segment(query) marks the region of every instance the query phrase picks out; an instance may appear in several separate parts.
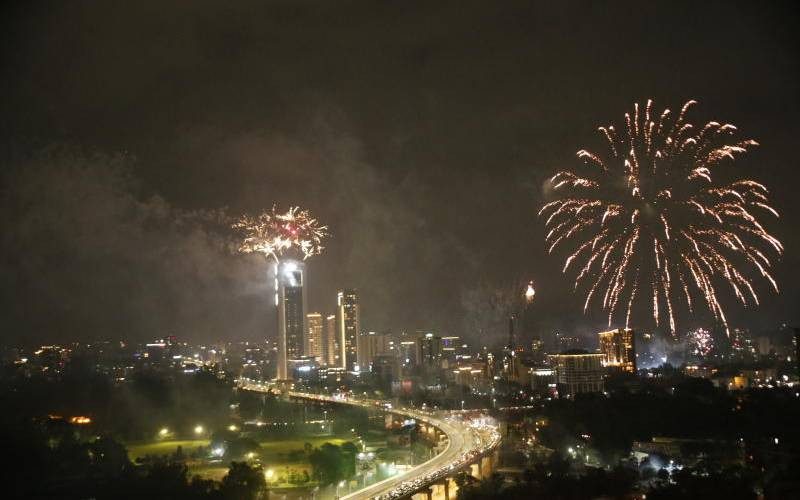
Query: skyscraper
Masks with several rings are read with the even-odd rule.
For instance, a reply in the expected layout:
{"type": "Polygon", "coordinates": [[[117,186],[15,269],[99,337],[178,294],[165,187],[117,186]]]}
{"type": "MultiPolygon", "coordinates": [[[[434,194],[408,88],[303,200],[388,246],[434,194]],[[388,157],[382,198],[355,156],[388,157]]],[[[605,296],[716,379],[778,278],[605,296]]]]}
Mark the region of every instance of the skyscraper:
{"type": "Polygon", "coordinates": [[[389,352],[390,342],[390,335],[382,333],[370,332],[363,332],[359,336],[358,359],[358,363],[360,371],[370,371],[374,360],[378,356],[384,355],[389,352]]]}
{"type": "Polygon", "coordinates": [[[602,363],[606,355],[598,353],[590,353],[580,350],[572,350],[562,354],[548,356],[555,371],[555,376],[559,397],[572,397],[577,393],[602,392],[604,387],[602,363]]]}
{"type": "Polygon", "coordinates": [[[625,371],[635,373],[637,369],[636,363],[634,331],[628,328],[619,328],[621,329],[598,333],[600,347],[600,351],[604,356],[603,365],[609,367],[618,367],[625,371]]]}
{"type": "Polygon", "coordinates": [[[318,362],[322,362],[323,352],[323,319],[321,314],[316,312],[306,314],[307,327],[306,334],[304,338],[304,344],[303,355],[312,357],[318,362]]]}
{"type": "Polygon", "coordinates": [[[302,355],[304,333],[306,332],[304,308],[305,300],[305,265],[301,262],[289,260],[281,262],[275,266],[276,275],[275,280],[276,303],[278,310],[278,328],[277,379],[282,380],[289,379],[289,372],[287,365],[289,359],[296,359],[302,355]]]}
{"type": "Polygon", "coordinates": [[[323,363],[329,367],[340,366],[338,362],[339,358],[337,348],[338,343],[336,336],[336,315],[328,315],[325,319],[323,333],[323,363]]]}
{"type": "Polygon", "coordinates": [[[337,313],[338,327],[337,337],[340,343],[340,358],[341,366],[348,370],[352,370],[358,363],[358,336],[360,332],[360,309],[357,290],[353,289],[345,289],[338,292],[337,301],[338,309],[337,313]]]}
{"type": "Polygon", "coordinates": [[[416,348],[416,357],[418,365],[430,368],[440,368],[442,357],[442,338],[431,333],[433,332],[417,331],[416,348]]]}

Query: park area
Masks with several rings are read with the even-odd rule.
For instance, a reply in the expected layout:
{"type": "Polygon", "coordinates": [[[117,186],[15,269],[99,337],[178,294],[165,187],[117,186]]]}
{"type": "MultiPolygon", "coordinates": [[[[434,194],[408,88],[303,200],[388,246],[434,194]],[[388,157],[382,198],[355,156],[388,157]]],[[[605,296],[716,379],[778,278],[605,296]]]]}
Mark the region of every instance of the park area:
{"type": "Polygon", "coordinates": [[[268,484],[276,488],[289,488],[307,485],[312,474],[312,467],[309,461],[309,455],[312,450],[328,443],[339,446],[354,439],[352,435],[340,436],[317,436],[305,438],[296,438],[257,440],[258,447],[239,457],[221,455],[216,458],[209,439],[174,440],[160,440],[143,443],[131,443],[127,445],[129,457],[132,461],[139,463],[161,458],[181,458],[185,460],[191,474],[207,479],[221,480],[227,472],[231,461],[245,460],[252,465],[259,465],[263,467],[268,484]]]}

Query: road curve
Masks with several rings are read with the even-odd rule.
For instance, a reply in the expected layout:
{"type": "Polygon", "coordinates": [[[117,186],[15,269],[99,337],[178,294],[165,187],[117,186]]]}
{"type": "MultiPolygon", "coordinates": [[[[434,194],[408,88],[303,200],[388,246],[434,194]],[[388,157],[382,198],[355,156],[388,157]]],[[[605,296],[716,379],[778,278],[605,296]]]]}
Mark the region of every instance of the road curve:
{"type": "MultiPolygon", "coordinates": [[[[437,427],[447,436],[447,444],[444,450],[429,460],[409,470],[373,484],[342,497],[342,500],[357,500],[377,498],[384,500],[404,497],[446,476],[481,454],[495,448],[499,443],[500,437],[494,428],[487,427],[479,428],[468,424],[457,418],[446,419],[429,412],[405,408],[396,408],[386,409],[384,401],[370,400],[360,400],[289,391],[290,397],[357,406],[370,409],[381,409],[437,427]]],[[[241,389],[262,392],[268,390],[266,386],[260,384],[246,383],[241,385],[241,389]]]]}

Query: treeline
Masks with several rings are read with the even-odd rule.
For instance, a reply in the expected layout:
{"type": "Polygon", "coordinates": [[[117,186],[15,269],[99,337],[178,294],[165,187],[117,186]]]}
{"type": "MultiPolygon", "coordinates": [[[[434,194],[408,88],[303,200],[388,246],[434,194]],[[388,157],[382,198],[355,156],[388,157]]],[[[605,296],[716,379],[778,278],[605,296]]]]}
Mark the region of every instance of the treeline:
{"type": "Polygon", "coordinates": [[[738,392],[731,392],[714,387],[709,380],[696,378],[677,383],[670,391],[656,387],[649,387],[633,392],[623,389],[613,391],[609,396],[586,394],[572,400],[560,399],[547,402],[542,414],[548,419],[549,425],[541,429],[539,442],[550,448],[562,450],[580,443],[598,451],[604,463],[612,465],[630,453],[633,441],[649,441],[655,436],[703,439],[747,443],[748,455],[753,455],[755,460],[768,460],[777,437],[782,451],[797,454],[800,450],[800,435],[797,431],[797,424],[800,420],[800,399],[795,388],[757,389],[738,392]],[[590,436],[588,442],[580,439],[581,435],[590,436]]]}
{"type": "Polygon", "coordinates": [[[193,374],[168,371],[144,370],[135,372],[128,381],[116,382],[105,374],[95,370],[92,364],[77,359],[70,362],[58,377],[49,377],[39,374],[30,375],[7,364],[0,369],[0,404],[7,408],[13,408],[21,415],[40,418],[49,415],[90,417],[96,432],[111,435],[123,441],[151,440],[159,428],[165,427],[188,436],[199,422],[208,427],[224,427],[230,416],[230,405],[235,402],[235,393],[232,381],[221,379],[211,372],[203,371],[193,374]]]}
{"type": "Polygon", "coordinates": [[[619,466],[609,470],[598,468],[588,468],[579,474],[571,472],[571,465],[566,458],[555,455],[548,461],[525,470],[521,478],[515,481],[509,481],[497,474],[481,481],[466,481],[463,476],[460,481],[459,500],[488,500],[492,499],[513,500],[541,499],[554,500],[622,499],[641,498],[662,500],[675,499],[711,499],[742,500],[798,498],[800,487],[796,475],[797,468],[800,464],[796,459],[770,474],[752,467],[732,466],[718,466],[702,463],[670,472],[663,468],[653,475],[650,469],[644,469],[642,473],[634,469],[619,466]]]}
{"type": "Polygon", "coordinates": [[[4,498],[115,499],[168,498],[173,499],[246,500],[259,498],[266,489],[264,474],[260,467],[251,467],[244,463],[232,462],[228,473],[221,482],[189,476],[187,466],[181,462],[166,458],[150,462],[142,467],[130,462],[125,447],[107,436],[84,441],[74,426],[62,420],[10,418],[7,413],[3,419],[0,435],[7,464],[1,470],[4,498]]]}

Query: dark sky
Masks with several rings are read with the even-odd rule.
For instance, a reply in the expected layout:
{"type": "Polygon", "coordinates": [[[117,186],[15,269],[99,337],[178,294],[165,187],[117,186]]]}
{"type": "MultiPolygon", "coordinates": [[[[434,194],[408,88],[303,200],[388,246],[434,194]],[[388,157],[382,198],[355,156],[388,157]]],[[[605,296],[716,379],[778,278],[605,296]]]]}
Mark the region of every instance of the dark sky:
{"type": "Polygon", "coordinates": [[[544,180],[560,167],[574,165],[577,149],[597,145],[596,126],[619,120],[634,102],[654,98],[658,107],[680,107],[689,97],[700,101],[693,119],[729,121],[762,146],[732,167],[767,184],[783,219],[768,226],[786,245],[786,256],[776,269],[783,294],[765,297],[761,309],[730,308],[734,323],[761,329],[798,320],[798,216],[794,201],[798,179],[798,17],[789,2],[357,2],[171,1],[21,2],[4,8],[0,111],[3,240],[0,258],[0,319],[4,340],[142,339],[171,332],[189,340],[259,338],[274,330],[263,262],[230,254],[221,235],[204,223],[210,210],[226,207],[231,214],[296,203],[313,211],[333,232],[326,254],[309,262],[310,307],[332,313],[336,287],[358,287],[362,294],[364,327],[374,330],[432,328],[475,338],[475,290],[531,278],[538,284],[536,311],[539,329],[589,333],[605,325],[601,314],[582,316],[582,298],[571,294],[571,279],[559,274],[562,259],[546,255],[541,221],[536,218],[544,180]]]}

